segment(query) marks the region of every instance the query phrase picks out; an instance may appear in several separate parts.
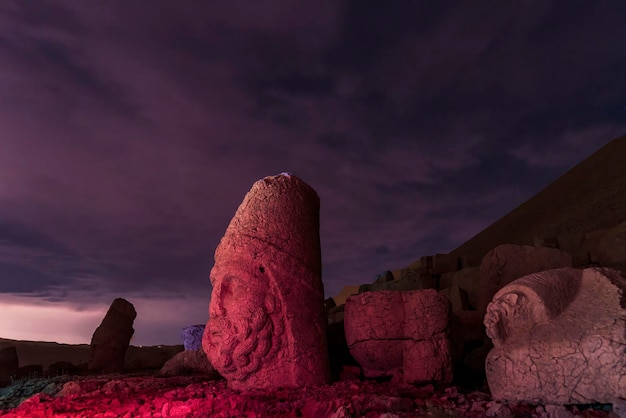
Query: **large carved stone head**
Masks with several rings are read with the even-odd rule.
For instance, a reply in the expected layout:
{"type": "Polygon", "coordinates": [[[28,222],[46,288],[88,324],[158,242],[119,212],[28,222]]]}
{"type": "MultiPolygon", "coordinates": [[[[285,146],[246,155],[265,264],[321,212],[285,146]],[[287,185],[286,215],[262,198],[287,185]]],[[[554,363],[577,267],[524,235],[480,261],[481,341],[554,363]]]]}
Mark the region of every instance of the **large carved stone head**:
{"type": "Polygon", "coordinates": [[[319,231],[319,198],[313,189],[292,174],[284,173],[257,181],[238,209],[215,253],[215,263],[210,275],[213,290],[209,310],[209,318],[203,340],[203,347],[211,363],[228,381],[229,386],[236,389],[293,386],[324,383],[328,377],[328,368],[323,301],[319,231]]]}

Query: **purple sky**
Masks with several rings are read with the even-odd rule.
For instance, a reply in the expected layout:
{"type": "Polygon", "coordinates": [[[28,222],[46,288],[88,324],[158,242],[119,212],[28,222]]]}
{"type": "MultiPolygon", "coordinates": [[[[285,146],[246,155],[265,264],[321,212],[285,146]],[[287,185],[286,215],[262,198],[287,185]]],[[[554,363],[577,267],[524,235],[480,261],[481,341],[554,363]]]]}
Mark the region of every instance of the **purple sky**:
{"type": "Polygon", "coordinates": [[[135,344],[176,344],[181,326],[206,322],[211,288],[208,278],[214,250],[235,210],[255,180],[289,170],[315,188],[320,196],[323,278],[327,297],[338,293],[344,285],[372,282],[377,272],[404,267],[421,256],[454,249],[612,139],[626,132],[626,3],[619,1],[398,1],[340,0],[239,2],[228,1],[146,2],[110,1],[2,1],[0,5],[0,319],[0,337],[87,343],[113,298],[123,296],[137,306],[135,344]]]}

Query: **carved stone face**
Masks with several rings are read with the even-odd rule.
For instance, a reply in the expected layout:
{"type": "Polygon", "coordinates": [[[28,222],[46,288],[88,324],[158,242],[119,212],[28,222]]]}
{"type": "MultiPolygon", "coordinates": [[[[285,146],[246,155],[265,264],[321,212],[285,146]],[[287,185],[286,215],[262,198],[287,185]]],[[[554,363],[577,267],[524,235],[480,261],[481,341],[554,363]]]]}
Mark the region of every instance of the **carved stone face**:
{"type": "Polygon", "coordinates": [[[258,371],[262,365],[270,362],[280,347],[280,336],[283,327],[274,325],[283,321],[276,309],[275,298],[271,295],[267,280],[263,276],[261,269],[256,272],[252,269],[241,268],[247,263],[228,263],[227,266],[216,264],[211,273],[211,280],[213,284],[213,291],[209,309],[210,317],[205,334],[205,350],[212,364],[225,378],[242,381],[246,380],[250,374],[258,371]]]}
{"type": "Polygon", "coordinates": [[[254,183],[237,210],[215,252],[215,264],[210,275],[213,291],[209,309],[209,318],[203,338],[203,348],[212,364],[227,380],[229,388],[244,389],[294,387],[324,383],[328,381],[328,361],[323,304],[323,285],[321,281],[321,256],[319,236],[319,198],[313,189],[295,176],[285,173],[268,177],[254,183]]]}

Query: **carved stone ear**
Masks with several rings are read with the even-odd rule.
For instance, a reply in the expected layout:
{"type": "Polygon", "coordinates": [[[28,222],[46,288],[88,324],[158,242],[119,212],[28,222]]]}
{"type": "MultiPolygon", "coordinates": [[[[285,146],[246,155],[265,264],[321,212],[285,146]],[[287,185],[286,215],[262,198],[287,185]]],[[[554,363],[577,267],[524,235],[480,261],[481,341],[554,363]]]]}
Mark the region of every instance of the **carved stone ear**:
{"type": "Polygon", "coordinates": [[[281,312],[281,306],[280,302],[276,297],[269,293],[265,296],[264,302],[265,308],[268,314],[273,314],[279,312],[281,312]]]}
{"type": "Polygon", "coordinates": [[[533,315],[533,307],[526,294],[515,292],[511,292],[502,295],[488,305],[486,314],[484,320],[487,336],[492,339],[494,346],[500,346],[506,342],[508,338],[525,338],[531,332],[537,321],[536,315],[533,315]]]}

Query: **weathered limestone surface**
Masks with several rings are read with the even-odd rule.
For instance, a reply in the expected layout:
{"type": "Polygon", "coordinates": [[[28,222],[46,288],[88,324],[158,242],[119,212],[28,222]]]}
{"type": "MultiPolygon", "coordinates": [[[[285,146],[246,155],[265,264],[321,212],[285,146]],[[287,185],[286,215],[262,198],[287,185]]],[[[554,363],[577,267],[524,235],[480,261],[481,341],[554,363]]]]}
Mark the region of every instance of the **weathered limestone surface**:
{"type": "Polygon", "coordinates": [[[487,331],[495,346],[486,357],[486,373],[491,392],[495,399],[554,404],[589,403],[610,403],[617,398],[626,398],[626,285],[626,281],[616,270],[607,268],[588,268],[583,270],[571,268],[561,268],[528,275],[514,281],[497,292],[489,306],[484,320],[487,331]]]}
{"type": "Polygon", "coordinates": [[[440,290],[457,286],[465,292],[470,309],[475,309],[479,306],[480,290],[480,282],[479,267],[472,267],[444,274],[440,277],[439,285],[440,290]]]}
{"type": "Polygon", "coordinates": [[[404,309],[401,291],[379,291],[377,292],[367,292],[347,298],[344,313],[344,324],[346,340],[352,355],[361,364],[365,377],[374,377],[395,375],[402,372],[403,365],[404,309]]]}
{"type": "Polygon", "coordinates": [[[488,304],[496,292],[504,286],[516,279],[529,274],[556,268],[572,267],[572,256],[560,250],[552,248],[504,244],[496,247],[487,253],[481,262],[479,272],[481,293],[478,304],[478,311],[484,313],[488,304]]]}
{"type": "Polygon", "coordinates": [[[183,340],[183,345],[185,350],[197,350],[202,348],[202,340],[205,328],[205,325],[191,325],[183,328],[181,332],[181,336],[183,340]]]}
{"type": "Polygon", "coordinates": [[[405,292],[395,291],[369,292],[349,297],[346,302],[344,318],[346,340],[353,357],[361,364],[365,377],[373,377],[403,375],[406,383],[439,382],[450,382],[452,378],[451,346],[448,336],[449,317],[451,308],[448,299],[432,289],[405,292]]]}
{"type": "Polygon", "coordinates": [[[14,345],[2,343],[0,346],[0,387],[10,382],[11,376],[15,377],[18,373],[19,363],[16,346],[14,345]]]}
{"type": "Polygon", "coordinates": [[[132,326],[137,314],[133,305],[129,302],[121,298],[117,298],[112,303],[100,326],[96,329],[92,337],[90,356],[87,368],[91,371],[112,372],[122,372],[124,365],[124,358],[134,331],[132,326]]]}
{"type": "Polygon", "coordinates": [[[554,242],[554,246],[572,255],[573,260],[572,265],[575,267],[587,267],[590,265],[615,268],[626,274],[626,220],[611,227],[584,232],[580,232],[551,238],[537,238],[535,245],[549,246],[547,244],[554,242]]]}
{"type": "Polygon", "coordinates": [[[323,287],[321,279],[321,257],[319,233],[319,198],[314,190],[300,179],[287,172],[257,181],[241,203],[215,253],[215,264],[209,275],[213,288],[208,320],[203,339],[203,348],[213,366],[227,379],[229,388],[238,389],[293,387],[322,384],[329,381],[329,369],[326,339],[323,287]]]}
{"type": "Polygon", "coordinates": [[[587,245],[591,262],[597,263],[602,266],[611,267],[619,270],[626,274],[626,221],[613,227],[599,231],[595,235],[595,239],[591,239],[591,234],[585,235],[590,238],[587,245]]]}
{"type": "Polygon", "coordinates": [[[452,308],[452,312],[457,312],[462,311],[469,310],[469,304],[466,292],[458,286],[454,286],[450,287],[439,290],[440,294],[446,297],[450,300],[452,308]]]}
{"type": "Polygon", "coordinates": [[[589,250],[585,242],[585,234],[581,232],[564,235],[557,237],[558,248],[566,252],[572,256],[572,265],[575,267],[588,265],[590,262],[590,257],[589,250]]]}

